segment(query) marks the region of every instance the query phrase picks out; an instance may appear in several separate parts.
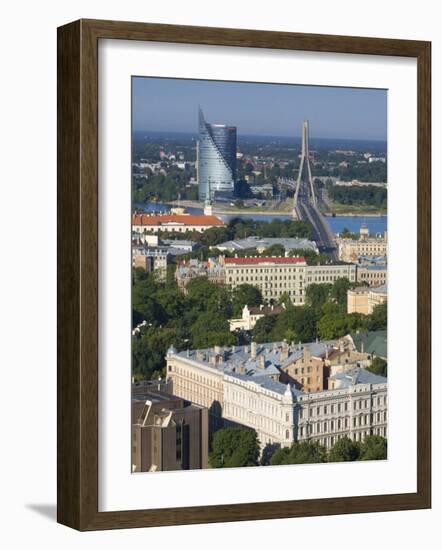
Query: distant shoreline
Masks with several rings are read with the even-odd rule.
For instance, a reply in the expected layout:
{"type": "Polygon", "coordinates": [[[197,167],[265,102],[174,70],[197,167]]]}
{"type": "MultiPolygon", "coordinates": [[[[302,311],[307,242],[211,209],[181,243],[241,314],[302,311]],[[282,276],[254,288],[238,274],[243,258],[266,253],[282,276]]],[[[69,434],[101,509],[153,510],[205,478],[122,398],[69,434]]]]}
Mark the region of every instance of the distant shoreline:
{"type": "Polygon", "coordinates": [[[385,217],[387,216],[387,212],[366,212],[360,211],[362,212],[344,212],[336,213],[326,212],[322,214],[326,217],[385,217]]]}
{"type": "MultiPolygon", "coordinates": [[[[275,210],[267,210],[264,208],[257,207],[240,209],[236,208],[224,208],[213,205],[213,213],[223,215],[236,215],[240,216],[246,214],[253,214],[275,216],[287,216],[291,214],[291,211],[275,210]]],[[[324,216],[329,217],[380,217],[387,216],[387,212],[366,212],[362,211],[354,212],[345,212],[333,213],[329,211],[323,213],[324,216]]],[[[180,206],[186,208],[197,208],[203,210],[204,206],[201,202],[189,200],[182,200],[178,201],[171,201],[166,204],[176,207],[180,206]]]]}

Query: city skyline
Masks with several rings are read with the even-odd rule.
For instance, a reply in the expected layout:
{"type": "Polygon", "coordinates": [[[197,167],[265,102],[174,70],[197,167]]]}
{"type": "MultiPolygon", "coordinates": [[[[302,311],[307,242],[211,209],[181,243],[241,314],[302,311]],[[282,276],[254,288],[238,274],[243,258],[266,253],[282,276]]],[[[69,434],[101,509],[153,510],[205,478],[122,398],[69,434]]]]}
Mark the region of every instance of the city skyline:
{"type": "Polygon", "coordinates": [[[379,90],[298,85],[192,80],[150,77],[132,77],[132,122],[134,131],[197,133],[198,129],[195,120],[198,106],[202,107],[207,117],[213,123],[225,124],[237,127],[239,135],[297,137],[303,120],[309,119],[312,130],[312,137],[328,139],[387,140],[387,90],[379,90]]]}

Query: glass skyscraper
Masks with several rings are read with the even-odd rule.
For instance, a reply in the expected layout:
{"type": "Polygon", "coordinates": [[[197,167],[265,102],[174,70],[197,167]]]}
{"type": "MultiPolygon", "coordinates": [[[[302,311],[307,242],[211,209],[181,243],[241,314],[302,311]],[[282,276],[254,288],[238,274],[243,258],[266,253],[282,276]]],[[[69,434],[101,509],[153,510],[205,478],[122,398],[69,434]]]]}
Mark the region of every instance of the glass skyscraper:
{"type": "Polygon", "coordinates": [[[198,184],[199,190],[199,199],[204,202],[206,199],[221,198],[233,198],[236,175],[236,127],[229,126],[222,124],[210,124],[205,121],[203,113],[199,108],[199,136],[197,154],[198,184]],[[208,191],[210,188],[210,198],[208,191]]]}

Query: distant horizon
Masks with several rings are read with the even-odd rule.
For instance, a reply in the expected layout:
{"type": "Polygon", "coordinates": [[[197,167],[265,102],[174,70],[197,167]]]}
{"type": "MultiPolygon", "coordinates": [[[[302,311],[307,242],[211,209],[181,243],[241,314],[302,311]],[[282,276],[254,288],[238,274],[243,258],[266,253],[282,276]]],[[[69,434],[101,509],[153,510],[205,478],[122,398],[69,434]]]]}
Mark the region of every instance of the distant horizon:
{"type": "Polygon", "coordinates": [[[207,122],[211,124],[224,124],[237,127],[238,135],[289,138],[300,137],[303,120],[310,120],[310,139],[333,139],[387,142],[387,90],[286,84],[216,81],[137,76],[132,78],[132,126],[135,131],[148,131],[196,134],[198,130],[198,105],[202,108],[207,122]]]}
{"type": "MultiPolygon", "coordinates": [[[[358,138],[336,137],[310,136],[310,142],[317,140],[334,141],[354,141],[381,142],[386,144],[388,140],[385,138],[358,138]]],[[[169,134],[190,135],[197,137],[199,132],[195,131],[157,130],[145,129],[132,129],[133,133],[169,134]]],[[[275,138],[294,139],[301,142],[301,136],[285,135],[265,134],[243,133],[237,132],[237,137],[252,137],[275,138]]]]}

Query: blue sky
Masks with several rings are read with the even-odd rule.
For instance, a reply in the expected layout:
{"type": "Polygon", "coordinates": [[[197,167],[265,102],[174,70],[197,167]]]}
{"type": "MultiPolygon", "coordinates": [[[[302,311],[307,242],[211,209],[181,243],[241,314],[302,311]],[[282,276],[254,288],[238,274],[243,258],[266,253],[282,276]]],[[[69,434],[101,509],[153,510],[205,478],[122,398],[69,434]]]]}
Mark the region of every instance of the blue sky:
{"type": "Polygon", "coordinates": [[[387,90],[270,84],[134,77],[133,82],[133,130],[197,132],[197,109],[200,104],[208,122],[229,124],[237,127],[239,134],[248,134],[282,136],[299,136],[302,120],[308,119],[310,123],[310,134],[311,138],[387,139],[387,90]]]}

